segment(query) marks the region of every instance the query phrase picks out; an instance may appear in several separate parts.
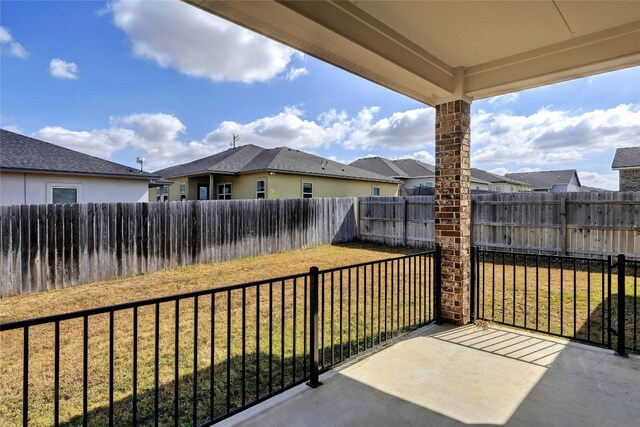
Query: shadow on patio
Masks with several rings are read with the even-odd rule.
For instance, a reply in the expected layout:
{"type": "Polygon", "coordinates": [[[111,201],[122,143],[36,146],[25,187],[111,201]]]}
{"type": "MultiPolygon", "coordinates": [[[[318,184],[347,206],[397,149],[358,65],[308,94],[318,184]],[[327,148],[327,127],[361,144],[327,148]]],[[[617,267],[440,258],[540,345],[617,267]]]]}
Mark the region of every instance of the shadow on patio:
{"type": "Polygon", "coordinates": [[[399,342],[320,377],[324,385],[314,390],[300,386],[222,423],[262,426],[291,425],[317,426],[388,425],[537,425],[626,426],[637,425],[640,399],[640,360],[637,356],[625,359],[614,356],[612,351],[569,342],[565,340],[494,326],[483,328],[472,325],[456,328],[434,325],[420,329],[399,342]]]}

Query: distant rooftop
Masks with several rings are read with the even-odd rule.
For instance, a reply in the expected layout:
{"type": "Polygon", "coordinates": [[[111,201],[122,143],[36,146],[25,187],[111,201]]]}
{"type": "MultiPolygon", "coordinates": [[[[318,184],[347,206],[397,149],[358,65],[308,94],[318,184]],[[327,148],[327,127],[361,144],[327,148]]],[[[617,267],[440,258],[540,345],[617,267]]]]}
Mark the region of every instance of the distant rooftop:
{"type": "Polygon", "coordinates": [[[612,169],[626,168],[633,167],[640,167],[640,147],[627,147],[625,148],[618,148],[615,154],[612,165],[612,169]]]}
{"type": "Polygon", "coordinates": [[[285,147],[267,149],[251,144],[233,148],[204,158],[163,169],[155,172],[164,178],[169,178],[207,174],[223,174],[236,175],[262,171],[325,176],[338,178],[397,183],[393,178],[354,167],[301,151],[285,147]]]}
{"type": "Polygon", "coordinates": [[[580,185],[576,170],[574,169],[567,170],[556,170],[548,171],[526,172],[522,172],[505,174],[506,177],[527,183],[532,189],[537,190],[551,189],[555,185],[566,185],[570,183],[572,179],[575,175],[579,185],[580,185]]]}
{"type": "Polygon", "coordinates": [[[158,177],[135,168],[102,159],[46,142],[2,129],[0,129],[0,170],[7,172],[14,171],[33,173],[48,173],[115,177],[151,180],[158,177]]]}

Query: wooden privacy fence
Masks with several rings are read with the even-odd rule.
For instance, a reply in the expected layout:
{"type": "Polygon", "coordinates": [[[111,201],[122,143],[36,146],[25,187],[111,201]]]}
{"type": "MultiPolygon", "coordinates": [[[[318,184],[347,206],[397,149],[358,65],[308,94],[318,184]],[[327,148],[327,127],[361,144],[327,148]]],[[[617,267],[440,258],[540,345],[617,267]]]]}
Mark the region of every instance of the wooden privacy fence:
{"type": "Polygon", "coordinates": [[[126,203],[0,206],[0,268],[2,297],[18,294],[54,289],[195,264],[222,261],[332,243],[350,241],[356,237],[356,198],[315,198],[311,199],[163,202],[155,203],[126,203]]]}
{"type": "MultiPolygon", "coordinates": [[[[558,254],[574,256],[598,256],[623,254],[632,259],[640,259],[640,192],[593,192],[589,193],[510,193],[472,196],[472,243],[485,249],[498,248],[537,253],[558,254]]],[[[434,197],[430,196],[386,198],[359,198],[359,239],[366,241],[429,247],[435,244],[435,222],[434,197]]]]}

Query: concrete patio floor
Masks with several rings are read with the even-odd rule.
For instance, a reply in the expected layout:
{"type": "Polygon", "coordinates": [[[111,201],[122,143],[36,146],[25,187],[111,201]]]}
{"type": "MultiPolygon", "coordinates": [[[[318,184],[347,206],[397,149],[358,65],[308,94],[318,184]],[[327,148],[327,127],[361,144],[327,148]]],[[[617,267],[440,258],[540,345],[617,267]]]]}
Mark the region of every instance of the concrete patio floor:
{"type": "Polygon", "coordinates": [[[527,426],[640,426],[640,357],[619,358],[611,351],[536,334],[495,326],[484,328],[472,325],[457,328],[431,325],[417,331],[381,350],[367,354],[353,363],[340,367],[321,376],[322,386],[314,390],[304,385],[299,386],[225,421],[221,425],[268,426],[403,426],[502,425],[527,426]]]}

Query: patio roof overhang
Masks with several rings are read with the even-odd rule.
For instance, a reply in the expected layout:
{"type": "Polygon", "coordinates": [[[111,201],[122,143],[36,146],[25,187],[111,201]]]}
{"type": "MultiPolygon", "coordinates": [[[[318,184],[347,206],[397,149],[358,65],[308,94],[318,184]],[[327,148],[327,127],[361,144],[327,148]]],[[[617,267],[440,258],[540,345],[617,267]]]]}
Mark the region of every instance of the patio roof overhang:
{"type": "Polygon", "coordinates": [[[398,92],[432,106],[454,99],[478,99],[638,65],[640,61],[640,1],[452,1],[394,2],[338,1],[236,1],[182,0],[191,4],[398,92]]]}

